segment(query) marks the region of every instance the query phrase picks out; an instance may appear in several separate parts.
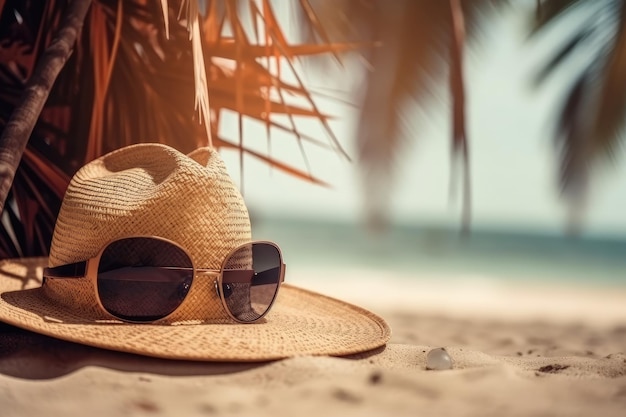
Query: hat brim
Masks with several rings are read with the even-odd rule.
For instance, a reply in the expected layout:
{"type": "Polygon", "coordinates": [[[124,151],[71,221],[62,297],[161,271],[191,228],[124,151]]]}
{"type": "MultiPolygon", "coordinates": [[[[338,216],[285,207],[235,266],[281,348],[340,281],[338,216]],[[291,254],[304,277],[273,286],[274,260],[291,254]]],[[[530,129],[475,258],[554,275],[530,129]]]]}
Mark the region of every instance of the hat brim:
{"type": "Polygon", "coordinates": [[[118,323],[91,323],[76,313],[54,304],[44,294],[41,288],[41,273],[48,260],[44,258],[25,258],[0,261],[0,321],[28,330],[65,340],[101,348],[170,359],[210,361],[264,361],[296,356],[311,355],[343,356],[375,349],[382,346],[389,340],[391,333],[389,326],[382,318],[364,309],[336,299],[286,284],[282,286],[272,310],[259,324],[225,324],[161,325],[118,323]]]}

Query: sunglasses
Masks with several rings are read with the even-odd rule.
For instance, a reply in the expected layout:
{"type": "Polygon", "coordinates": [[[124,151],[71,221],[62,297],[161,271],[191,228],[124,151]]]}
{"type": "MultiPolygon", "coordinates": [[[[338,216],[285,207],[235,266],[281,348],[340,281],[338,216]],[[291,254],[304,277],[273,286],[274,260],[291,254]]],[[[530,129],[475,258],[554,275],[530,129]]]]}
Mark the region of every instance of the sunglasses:
{"type": "Polygon", "coordinates": [[[269,312],[284,279],[285,269],[280,250],[276,244],[263,241],[256,241],[243,244],[234,249],[225,257],[220,270],[195,268],[187,251],[174,242],[158,237],[128,237],[110,242],[94,257],[86,261],[43,269],[44,279],[89,279],[93,281],[100,307],[115,318],[128,322],[147,323],[166,318],[179,308],[189,293],[195,276],[202,277],[213,277],[216,291],[230,317],[241,323],[251,323],[260,319],[269,312]]]}

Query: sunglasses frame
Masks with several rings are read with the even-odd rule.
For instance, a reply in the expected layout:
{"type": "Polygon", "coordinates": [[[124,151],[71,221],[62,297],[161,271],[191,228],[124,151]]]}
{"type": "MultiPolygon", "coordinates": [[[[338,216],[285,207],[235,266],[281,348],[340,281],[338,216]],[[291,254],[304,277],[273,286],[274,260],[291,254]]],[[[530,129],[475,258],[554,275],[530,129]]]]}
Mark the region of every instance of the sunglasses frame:
{"type": "Polygon", "coordinates": [[[185,248],[170,239],[152,235],[133,235],[114,239],[105,244],[95,256],[84,261],[43,269],[43,284],[48,279],[82,279],[86,278],[90,280],[100,309],[114,319],[137,324],[149,324],[168,319],[178,311],[191,291],[197,278],[208,275],[214,277],[214,287],[224,309],[230,318],[239,323],[246,324],[256,323],[269,313],[276,299],[281,286],[284,281],[286,268],[280,248],[275,242],[260,240],[250,241],[239,245],[227,253],[223,260],[219,270],[203,268],[196,268],[193,259],[185,248]],[[152,321],[130,320],[116,316],[108,311],[102,303],[98,289],[98,268],[102,255],[109,245],[118,241],[133,238],[142,238],[158,240],[172,245],[183,251],[190,260],[193,274],[189,290],[179,305],[171,312],[165,316],[152,321]],[[253,321],[246,321],[238,319],[229,309],[223,292],[223,275],[225,267],[231,256],[243,247],[255,244],[266,244],[275,248],[279,256],[280,275],[274,295],[265,312],[253,321]]]}

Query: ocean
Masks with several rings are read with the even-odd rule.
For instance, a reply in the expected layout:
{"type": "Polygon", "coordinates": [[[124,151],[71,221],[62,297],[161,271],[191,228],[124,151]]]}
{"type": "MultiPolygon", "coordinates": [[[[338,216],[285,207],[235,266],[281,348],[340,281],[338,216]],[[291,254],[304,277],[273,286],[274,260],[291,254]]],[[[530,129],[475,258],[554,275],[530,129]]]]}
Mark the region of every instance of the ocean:
{"type": "Polygon", "coordinates": [[[626,240],[612,237],[568,237],[562,234],[534,233],[512,230],[484,230],[473,227],[469,236],[461,235],[458,229],[430,225],[391,225],[385,233],[376,234],[367,231],[362,224],[311,219],[279,218],[253,218],[253,238],[276,241],[281,248],[289,272],[318,270],[320,279],[326,276],[337,276],[336,271],[357,270],[378,271],[416,280],[423,279],[451,280],[468,279],[488,281],[528,283],[548,282],[556,284],[626,288],[626,240]]]}

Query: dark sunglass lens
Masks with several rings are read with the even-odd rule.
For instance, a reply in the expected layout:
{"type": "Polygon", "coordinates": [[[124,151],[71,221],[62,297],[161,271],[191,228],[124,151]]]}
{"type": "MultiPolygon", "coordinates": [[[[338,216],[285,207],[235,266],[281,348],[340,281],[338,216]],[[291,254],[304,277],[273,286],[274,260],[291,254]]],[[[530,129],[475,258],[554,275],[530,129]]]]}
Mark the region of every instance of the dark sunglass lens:
{"type": "Polygon", "coordinates": [[[158,320],[172,313],[185,299],[193,280],[193,266],[190,258],[180,247],[161,239],[137,237],[123,239],[113,242],[104,250],[99,264],[97,284],[99,297],[103,306],[110,314],[125,320],[143,322],[158,320]]]}
{"type": "Polygon", "coordinates": [[[222,279],[222,291],[227,307],[232,315],[240,321],[251,322],[260,318],[268,311],[277,293],[281,276],[282,261],[279,250],[275,246],[265,243],[252,243],[243,246],[233,253],[225,263],[222,279]]]}

